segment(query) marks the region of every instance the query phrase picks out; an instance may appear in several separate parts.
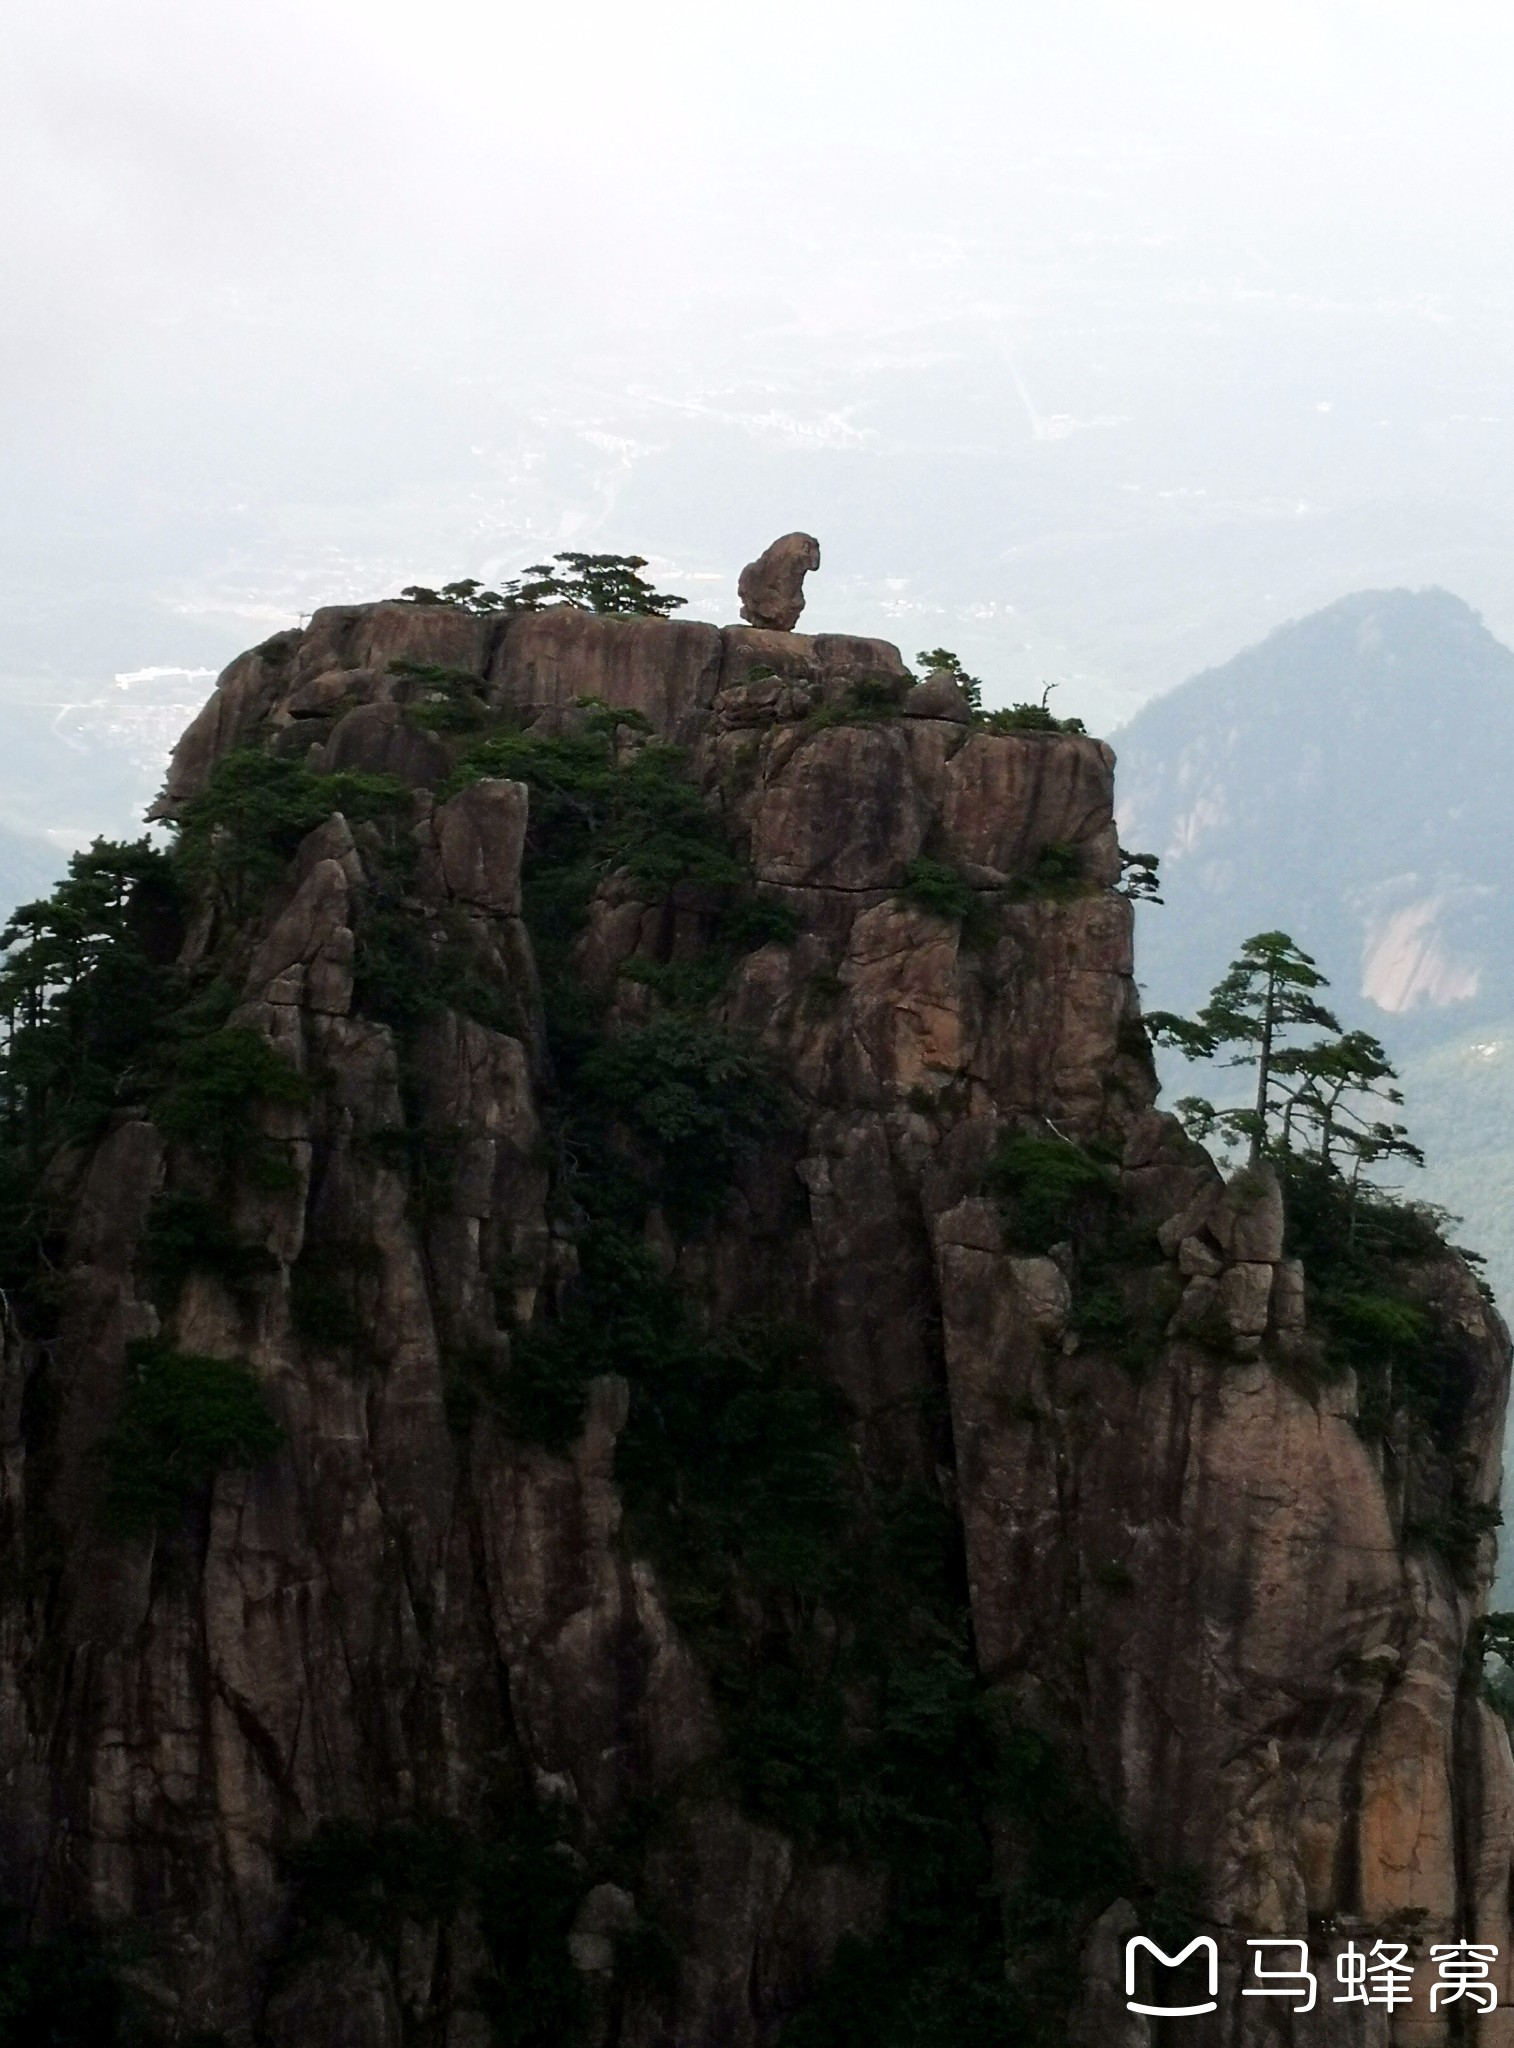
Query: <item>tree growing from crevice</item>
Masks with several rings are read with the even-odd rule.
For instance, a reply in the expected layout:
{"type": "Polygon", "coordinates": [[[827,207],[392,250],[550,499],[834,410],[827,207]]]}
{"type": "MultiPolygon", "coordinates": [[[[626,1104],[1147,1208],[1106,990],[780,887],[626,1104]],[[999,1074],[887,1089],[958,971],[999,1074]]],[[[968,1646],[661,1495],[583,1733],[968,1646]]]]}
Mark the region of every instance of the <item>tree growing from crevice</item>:
{"type": "Polygon", "coordinates": [[[1196,1136],[1219,1134],[1244,1140],[1253,1169],[1267,1153],[1309,1156],[1328,1174],[1349,1160],[1353,1182],[1364,1168],[1395,1158],[1424,1163],[1402,1124],[1378,1112],[1402,1106],[1396,1073],[1379,1041],[1365,1030],[1344,1031],[1319,994],[1330,985],[1315,961],[1285,932],[1271,931],[1251,936],[1193,1019],[1158,1010],[1145,1019],[1152,1038],[1194,1060],[1212,1060],[1229,1069],[1254,1069],[1254,1091],[1250,1106],[1218,1109],[1206,1097],[1184,1097],[1176,1107],[1196,1136]],[[1301,1043],[1304,1032],[1325,1034],[1301,1043]]]}
{"type": "Polygon", "coordinates": [[[980,679],[968,673],[956,653],[945,648],[939,647],[933,650],[921,650],[916,657],[916,665],[924,677],[940,673],[949,674],[962,689],[972,711],[978,714],[982,709],[982,683],[980,679]]]}
{"type": "Polygon", "coordinates": [[[1120,893],[1131,899],[1159,904],[1164,901],[1160,894],[1160,855],[1143,852],[1133,852],[1121,847],[1119,853],[1121,868],[1120,893]]]}

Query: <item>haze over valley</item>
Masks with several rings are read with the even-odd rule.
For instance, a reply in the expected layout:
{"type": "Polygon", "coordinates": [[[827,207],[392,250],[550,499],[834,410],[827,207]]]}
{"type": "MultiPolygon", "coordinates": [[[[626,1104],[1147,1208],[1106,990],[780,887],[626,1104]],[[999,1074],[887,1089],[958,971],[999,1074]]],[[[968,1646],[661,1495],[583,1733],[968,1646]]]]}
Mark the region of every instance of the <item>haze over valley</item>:
{"type": "MultiPolygon", "coordinates": [[[[997,703],[1041,691],[1107,733],[1151,696],[1357,588],[1445,586],[1514,641],[1514,408],[1506,377],[1514,285],[1487,253],[1511,245],[1514,174],[1497,66],[1512,31],[1451,12],[1428,31],[1413,8],[1283,5],[1252,21],[1178,2],[983,9],[770,8],[760,46],[736,21],[681,5],[582,12],[571,66],[549,26],[494,20],[455,0],[421,19],[404,5],[271,7],[242,27],[163,0],[125,20],[95,0],[24,9],[3,84],[5,159],[18,193],[0,232],[12,294],[0,348],[0,703],[43,732],[58,705],[135,705],[116,676],[209,668],[322,603],[382,597],[410,581],[507,574],[561,546],[640,551],[701,618],[732,618],[737,568],[773,534],[800,525],[825,543],[812,623],[958,649],[997,703]]],[[[126,788],[72,753],[68,713],[53,749],[0,761],[0,822],[64,834],[123,822],[126,788]]],[[[137,744],[97,709],[84,722],[119,760],[137,744]]]]}
{"type": "Polygon", "coordinates": [[[0,2047],[170,2048],[1127,2048],[1514,2036],[1514,1487],[1507,1483],[1514,1228],[1514,14],[1407,0],[768,1],[759,11],[672,0],[534,11],[463,0],[19,0],[0,86],[0,1406],[0,2047]]]}

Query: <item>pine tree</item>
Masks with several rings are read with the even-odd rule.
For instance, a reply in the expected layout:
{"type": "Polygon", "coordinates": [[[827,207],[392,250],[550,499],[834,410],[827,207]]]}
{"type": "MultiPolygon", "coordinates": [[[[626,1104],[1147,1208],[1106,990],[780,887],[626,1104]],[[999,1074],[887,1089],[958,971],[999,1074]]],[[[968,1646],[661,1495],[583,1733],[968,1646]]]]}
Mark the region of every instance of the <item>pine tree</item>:
{"type": "Polygon", "coordinates": [[[1301,1126],[1316,1133],[1318,1164],[1327,1171],[1333,1170],[1340,1155],[1353,1161],[1353,1178],[1365,1167],[1396,1156],[1423,1165],[1423,1154],[1409,1139],[1403,1124],[1371,1116],[1371,1106],[1380,1103],[1395,1109],[1403,1104],[1402,1092],[1395,1086],[1396,1074],[1381,1043],[1365,1030],[1353,1030],[1290,1055],[1290,1065],[1298,1083],[1284,1106],[1282,1138],[1285,1150],[1291,1149],[1292,1133],[1301,1126]]]}
{"type": "Polygon", "coordinates": [[[952,676],[963,690],[971,710],[976,714],[982,710],[982,681],[966,672],[961,660],[953,651],[943,648],[918,652],[915,663],[925,676],[937,673],[946,673],[952,676]]]}
{"type": "Polygon", "coordinates": [[[84,1127],[111,1102],[118,1072],[152,1030],[166,974],[163,930],[174,925],[177,889],[168,856],[143,839],[128,844],[97,839],[88,850],[72,855],[67,876],[50,898],[18,906],[0,935],[0,1126],[9,1141],[23,1145],[29,1165],[35,1169],[49,1144],[69,1128],[84,1127]]]}
{"type": "Polygon", "coordinates": [[[479,614],[541,610],[553,605],[568,605],[600,614],[665,617],[688,602],[680,596],[658,592],[639,573],[646,565],[646,557],[563,551],[549,563],[532,564],[497,590],[484,588],[477,579],[465,578],[437,588],[417,584],[404,587],[401,598],[415,604],[451,606],[479,614]]]}
{"type": "Polygon", "coordinates": [[[1299,1048],[1285,1042],[1301,1028],[1340,1033],[1339,1022],[1314,993],[1329,984],[1314,962],[1286,933],[1271,931],[1250,937],[1195,1019],[1189,1020],[1164,1012],[1154,1013],[1145,1021],[1153,1037],[1182,1051],[1189,1059],[1218,1059],[1225,1067],[1256,1067],[1254,1103],[1251,1109],[1216,1111],[1199,1098],[1188,1099],[1196,1111],[1208,1110],[1209,1128],[1232,1132],[1248,1140],[1250,1165],[1258,1164],[1267,1145],[1271,1118],[1282,1113],[1293,1091],[1288,1084],[1299,1076],[1299,1048]]]}
{"type": "Polygon", "coordinates": [[[1329,984],[1313,960],[1284,932],[1267,932],[1250,938],[1194,1019],[1156,1011],[1145,1020],[1153,1039],[1178,1048],[1189,1060],[1218,1059],[1224,1066],[1256,1068],[1255,1095],[1250,1108],[1220,1110],[1202,1096],[1184,1097],[1174,1106],[1195,1136],[1234,1135],[1247,1139],[1252,1167],[1271,1149],[1287,1161],[1308,1157],[1325,1177],[1342,1178],[1342,1161],[1349,1161],[1352,1190],[1364,1169],[1393,1158],[1424,1164],[1402,1123],[1375,1113],[1403,1105],[1396,1074],[1380,1041],[1363,1029],[1344,1031],[1317,994],[1329,984]],[[1305,1043],[1296,1042],[1302,1029],[1329,1034],[1305,1043]]]}

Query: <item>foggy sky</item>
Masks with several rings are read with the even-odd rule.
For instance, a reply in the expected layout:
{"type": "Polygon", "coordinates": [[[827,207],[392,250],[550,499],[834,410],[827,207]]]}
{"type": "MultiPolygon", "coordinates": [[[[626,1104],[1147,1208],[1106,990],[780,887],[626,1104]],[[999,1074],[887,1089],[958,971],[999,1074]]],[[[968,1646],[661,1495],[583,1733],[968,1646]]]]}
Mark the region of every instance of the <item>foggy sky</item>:
{"type": "Polygon", "coordinates": [[[1511,391],[1514,29],[1482,7],[1411,5],[857,5],[482,7],[455,0],[305,0],[250,9],[213,0],[19,1],[0,74],[0,623],[0,704],[88,698],[125,671],[219,663],[319,603],[387,595],[409,580],[509,573],[554,546],[637,550],[700,616],[731,619],[738,566],[779,531],[806,526],[825,549],[804,624],[958,647],[1001,700],[1058,680],[1058,705],[1107,730],[1147,695],[1353,587],[1445,583],[1514,640],[1514,395],[1511,391]]]}

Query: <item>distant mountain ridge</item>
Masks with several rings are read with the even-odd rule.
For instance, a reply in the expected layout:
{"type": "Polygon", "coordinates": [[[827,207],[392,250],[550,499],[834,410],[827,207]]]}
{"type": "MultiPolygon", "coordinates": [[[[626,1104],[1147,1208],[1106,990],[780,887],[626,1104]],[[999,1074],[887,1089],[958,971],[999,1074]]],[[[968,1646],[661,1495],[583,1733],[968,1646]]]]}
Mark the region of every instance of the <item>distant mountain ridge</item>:
{"type": "MultiPolygon", "coordinates": [[[[1514,658],[1465,603],[1442,589],[1357,592],[1296,623],[1148,704],[1115,738],[1121,843],[1162,855],[1162,904],[1139,909],[1136,962],[1145,1007],[1192,1011],[1250,933],[1283,927],[1316,956],[1332,983],[1328,998],[1346,1024],[1361,1024],[1381,1037],[1401,1073],[1405,1119],[1428,1164],[1399,1175],[1405,1193],[1442,1206],[1460,1219],[1454,1234],[1486,1258],[1486,1273],[1506,1314],[1514,1308],[1514,838],[1507,815],[1514,790],[1514,658]]],[[[1197,1072],[1169,1054],[1160,1059],[1168,1099],[1198,1087],[1222,1095],[1235,1076],[1197,1072]]],[[[1514,1599],[1514,1577],[1499,1594],[1514,1599]]]]}
{"type": "Polygon", "coordinates": [[[1514,779],[1514,658],[1468,605],[1443,589],[1360,592],[1276,631],[1264,641],[1147,705],[1115,738],[1123,843],[1161,854],[1166,909],[1144,918],[1139,969],[1154,1002],[1187,1007],[1208,988],[1244,934],[1281,923],[1322,960],[1347,1008],[1355,998],[1367,1017],[1399,1019],[1398,1043],[1429,1043],[1451,1029],[1514,1012],[1514,951],[1507,939],[1514,902],[1514,842],[1506,816],[1514,779]]]}

